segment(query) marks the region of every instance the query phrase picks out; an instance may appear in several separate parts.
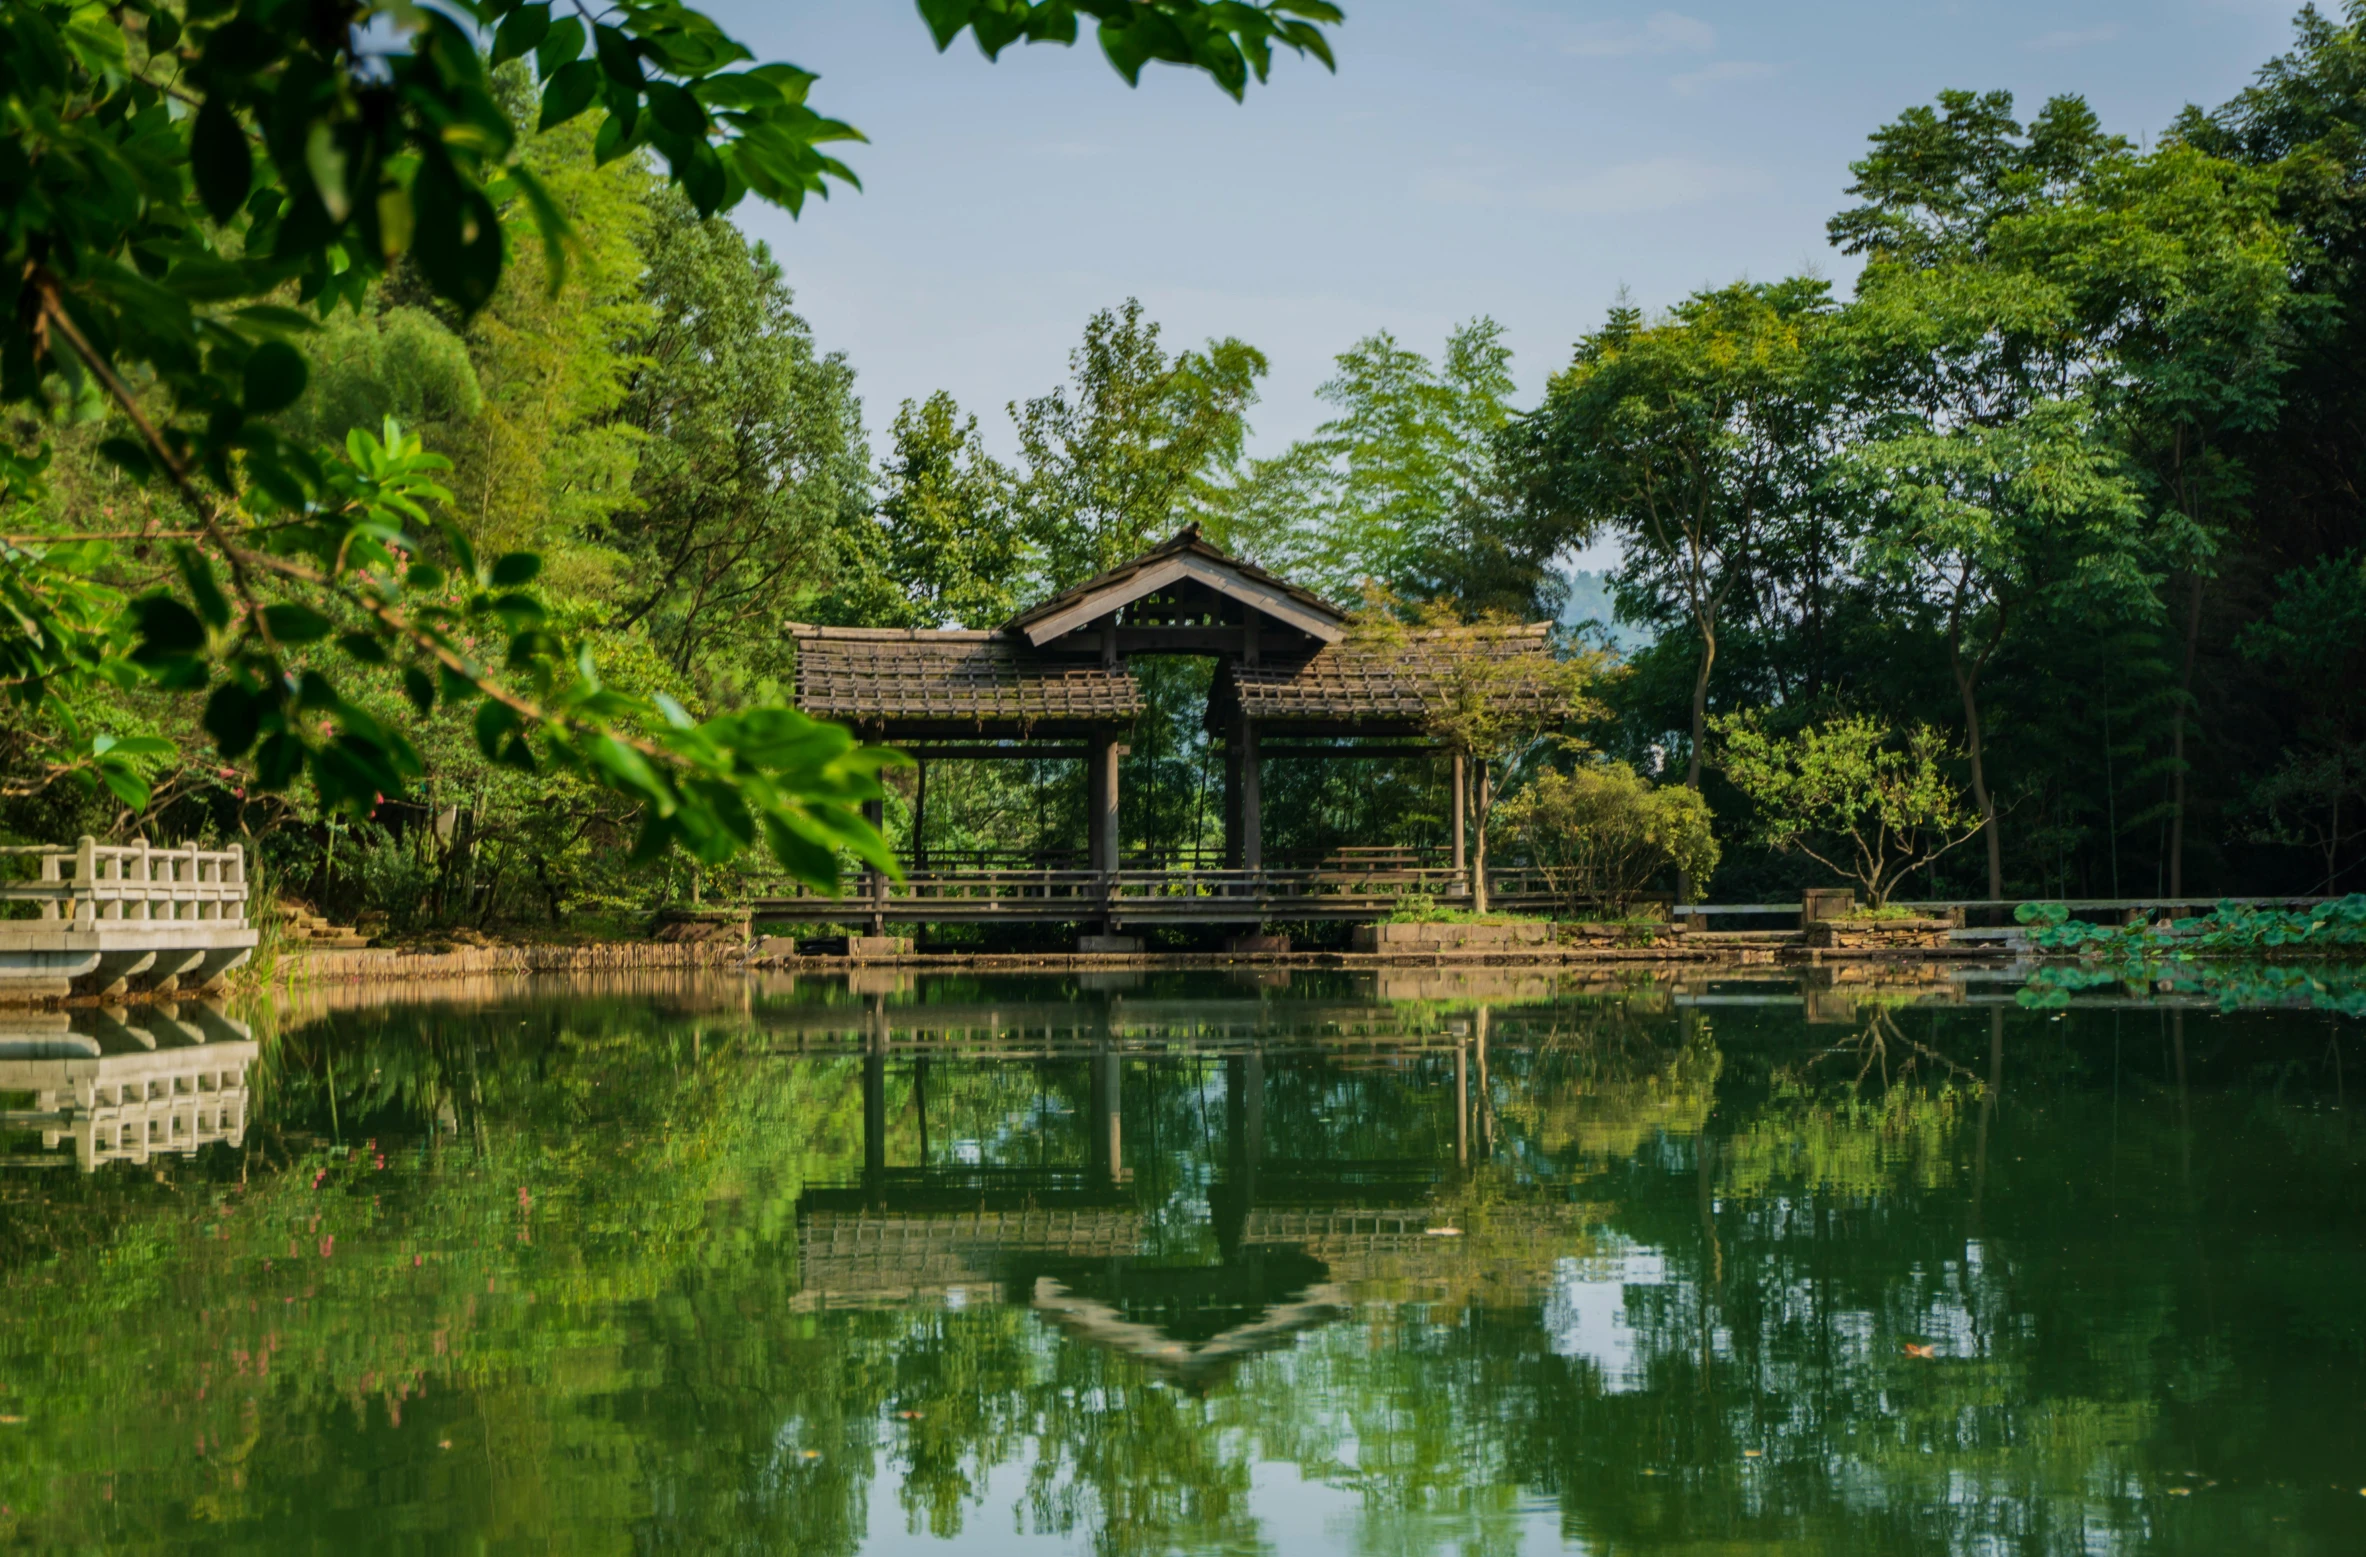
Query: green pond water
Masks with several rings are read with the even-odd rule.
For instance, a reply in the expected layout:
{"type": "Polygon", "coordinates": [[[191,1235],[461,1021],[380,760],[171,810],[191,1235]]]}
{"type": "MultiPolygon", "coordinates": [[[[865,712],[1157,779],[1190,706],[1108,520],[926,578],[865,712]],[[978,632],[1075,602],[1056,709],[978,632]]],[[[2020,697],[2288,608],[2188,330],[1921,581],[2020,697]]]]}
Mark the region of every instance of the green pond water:
{"type": "Polygon", "coordinates": [[[2366,1038],[2354,988],[2279,977],[2072,989],[1962,971],[1871,991],[1765,973],[1583,989],[1510,975],[1329,975],[695,980],[325,992],[247,1007],[0,1019],[0,1543],[47,1551],[363,1552],[1846,1553],[2366,1553],[2366,1038]]]}

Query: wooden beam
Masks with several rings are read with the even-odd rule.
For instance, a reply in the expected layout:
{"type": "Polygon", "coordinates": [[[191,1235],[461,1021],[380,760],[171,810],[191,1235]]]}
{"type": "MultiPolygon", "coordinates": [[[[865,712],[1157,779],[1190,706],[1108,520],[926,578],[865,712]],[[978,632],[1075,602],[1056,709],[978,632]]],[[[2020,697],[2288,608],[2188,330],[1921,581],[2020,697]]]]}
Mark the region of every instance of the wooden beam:
{"type": "Polygon", "coordinates": [[[1179,560],[1170,559],[1138,572],[1123,581],[1087,595],[1063,611],[1025,627],[1024,634],[1032,646],[1039,647],[1187,575],[1179,560]]]}
{"type": "Polygon", "coordinates": [[[1083,745],[1030,747],[986,744],[974,745],[939,745],[908,743],[899,748],[916,758],[927,760],[1083,760],[1089,756],[1089,748],[1083,745]]]}
{"type": "Polygon", "coordinates": [[[1277,621],[1293,626],[1327,644],[1339,642],[1346,635],[1343,624],[1324,613],[1307,607],[1283,591],[1228,571],[1199,558],[1184,558],[1184,573],[1214,590],[1261,611],[1277,621]]]}
{"type": "Polygon", "coordinates": [[[1222,595],[1326,643],[1336,643],[1346,635],[1343,624],[1305,605],[1282,590],[1252,580],[1199,558],[1186,556],[1169,558],[1081,599],[1056,614],[1027,626],[1023,633],[1032,646],[1040,647],[1132,602],[1188,577],[1222,595]]]}
{"type": "Polygon", "coordinates": [[[1435,759],[1448,754],[1442,747],[1405,744],[1359,747],[1320,745],[1259,744],[1260,755],[1266,758],[1329,759],[1435,759]]]}

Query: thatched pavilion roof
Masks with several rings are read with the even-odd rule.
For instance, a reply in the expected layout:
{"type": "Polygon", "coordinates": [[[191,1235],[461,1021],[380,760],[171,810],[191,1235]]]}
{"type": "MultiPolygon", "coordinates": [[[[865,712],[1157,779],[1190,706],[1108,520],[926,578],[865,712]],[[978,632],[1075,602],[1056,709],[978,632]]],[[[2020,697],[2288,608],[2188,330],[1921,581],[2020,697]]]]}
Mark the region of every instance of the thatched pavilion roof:
{"type": "Polygon", "coordinates": [[[1222,663],[1207,711],[1209,728],[1224,732],[1239,718],[1289,734],[1422,736],[1470,662],[1533,663],[1535,675],[1490,676],[1489,697],[1530,702],[1543,714],[1554,701],[1546,625],[1453,628],[1353,628],[1345,614],[1312,592],[1220,552],[1190,528],[1125,565],[1049,598],[995,631],[790,626],[798,648],[796,698],[806,713],[847,723],[881,739],[1055,739],[1130,725],[1144,706],[1126,657],[1138,653],[1213,653],[1222,663]]]}
{"type": "Polygon", "coordinates": [[[809,714],[891,734],[1053,735],[1088,726],[1129,723],[1142,709],[1134,677],[1124,669],[1042,655],[1011,635],[979,631],[816,627],[793,625],[797,648],[797,703],[809,714]]]}
{"type": "Polygon", "coordinates": [[[1253,666],[1233,664],[1220,673],[1207,716],[1212,729],[1238,715],[1282,734],[1418,734],[1449,700],[1461,666],[1475,659],[1512,667],[1515,673],[1490,677],[1489,696],[1546,716],[1558,705],[1559,695],[1547,676],[1550,624],[1361,632],[1307,655],[1253,666]],[[1517,674],[1522,661],[1534,665],[1536,675],[1517,674]]]}

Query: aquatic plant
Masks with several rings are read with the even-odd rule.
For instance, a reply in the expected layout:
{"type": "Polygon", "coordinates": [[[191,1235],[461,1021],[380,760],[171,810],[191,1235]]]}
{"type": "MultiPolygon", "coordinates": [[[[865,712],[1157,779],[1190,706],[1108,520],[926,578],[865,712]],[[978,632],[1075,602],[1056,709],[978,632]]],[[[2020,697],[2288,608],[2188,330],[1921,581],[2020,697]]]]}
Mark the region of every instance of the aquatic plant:
{"type": "Polygon", "coordinates": [[[2125,926],[2100,925],[2072,918],[2060,903],[2024,903],[2015,913],[2016,920],[2029,928],[2030,943],[2039,950],[2076,952],[2084,960],[2126,962],[2236,953],[2301,952],[2337,955],[2366,953],[2366,894],[2353,894],[2342,899],[2295,910],[2263,908],[2223,899],[2211,914],[2188,920],[2139,921],[2125,926]]]}

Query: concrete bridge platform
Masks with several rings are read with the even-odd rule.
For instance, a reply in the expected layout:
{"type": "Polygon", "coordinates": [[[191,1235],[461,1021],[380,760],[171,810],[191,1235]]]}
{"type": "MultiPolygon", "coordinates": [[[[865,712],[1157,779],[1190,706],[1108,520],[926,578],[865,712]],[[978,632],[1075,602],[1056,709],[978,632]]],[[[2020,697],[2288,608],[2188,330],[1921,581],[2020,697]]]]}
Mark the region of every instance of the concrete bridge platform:
{"type": "Polygon", "coordinates": [[[154,846],[143,840],[104,847],[86,835],[74,847],[40,845],[0,848],[0,910],[14,917],[0,918],[0,1004],[36,1003],[76,994],[168,993],[210,987],[251,955],[259,937],[247,914],[248,884],[242,847],[216,851],[154,846]]]}

